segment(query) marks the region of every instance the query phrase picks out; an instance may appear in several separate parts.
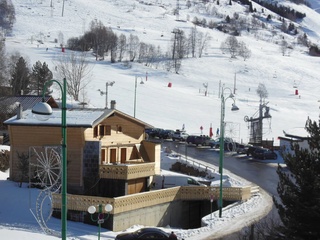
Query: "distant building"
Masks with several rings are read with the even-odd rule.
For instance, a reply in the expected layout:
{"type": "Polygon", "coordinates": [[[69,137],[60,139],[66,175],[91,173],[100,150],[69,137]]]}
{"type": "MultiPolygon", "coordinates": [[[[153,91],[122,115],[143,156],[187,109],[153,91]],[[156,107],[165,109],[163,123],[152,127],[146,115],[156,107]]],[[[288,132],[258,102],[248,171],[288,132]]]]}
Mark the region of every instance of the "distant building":
{"type": "MultiPolygon", "coordinates": [[[[3,123],[5,120],[17,114],[17,110],[19,106],[21,106],[23,110],[32,109],[33,106],[37,103],[43,101],[43,100],[42,96],[29,95],[15,96],[5,96],[5,94],[2,95],[1,92],[5,88],[1,87],[0,94],[0,107],[0,130],[2,140],[2,144],[8,144],[9,146],[9,138],[6,130],[7,130],[3,123]]],[[[52,108],[57,108],[59,107],[55,100],[50,96],[45,96],[44,101],[49,104],[52,108]]]]}
{"type": "Polygon", "coordinates": [[[294,143],[299,145],[301,147],[299,148],[309,149],[308,139],[311,137],[304,127],[296,127],[298,128],[294,128],[284,131],[283,130],[284,136],[282,136],[278,137],[280,141],[280,150],[284,152],[286,152],[292,154],[294,153],[291,146],[294,143]]]}

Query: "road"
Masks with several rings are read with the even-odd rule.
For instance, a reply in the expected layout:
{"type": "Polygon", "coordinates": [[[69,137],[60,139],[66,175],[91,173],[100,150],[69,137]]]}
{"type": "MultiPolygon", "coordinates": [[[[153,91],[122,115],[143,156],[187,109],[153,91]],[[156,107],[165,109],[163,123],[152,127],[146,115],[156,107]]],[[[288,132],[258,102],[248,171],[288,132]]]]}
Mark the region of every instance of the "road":
{"type": "MultiPolygon", "coordinates": [[[[223,167],[234,174],[243,178],[259,186],[265,190],[271,195],[278,196],[277,192],[278,176],[276,172],[278,162],[282,160],[279,156],[278,160],[254,160],[250,158],[245,155],[233,155],[225,154],[223,167]]],[[[200,160],[214,165],[219,166],[219,151],[206,147],[196,147],[192,145],[188,145],[180,142],[164,141],[162,145],[164,147],[169,147],[181,155],[200,160]]]]}
{"type": "MultiPolygon", "coordinates": [[[[224,160],[224,164],[223,168],[226,169],[232,173],[245,179],[257,185],[262,188],[268,193],[272,196],[278,196],[277,190],[277,186],[279,179],[276,171],[278,163],[282,163],[283,161],[279,154],[277,160],[255,160],[243,154],[241,155],[235,155],[225,154],[224,160]]],[[[164,147],[170,147],[171,149],[185,157],[185,156],[215,165],[218,169],[219,163],[219,150],[213,149],[206,147],[196,147],[185,143],[181,143],[169,141],[165,141],[162,145],[164,147]]],[[[279,221],[279,216],[276,208],[273,206],[272,210],[262,221],[268,218],[272,219],[273,223],[279,221]]],[[[239,233],[235,233],[228,236],[223,237],[222,239],[227,240],[239,239],[239,233]]],[[[211,236],[206,239],[216,239],[216,236],[211,236]]],[[[265,221],[269,222],[268,220],[265,221]]]]}

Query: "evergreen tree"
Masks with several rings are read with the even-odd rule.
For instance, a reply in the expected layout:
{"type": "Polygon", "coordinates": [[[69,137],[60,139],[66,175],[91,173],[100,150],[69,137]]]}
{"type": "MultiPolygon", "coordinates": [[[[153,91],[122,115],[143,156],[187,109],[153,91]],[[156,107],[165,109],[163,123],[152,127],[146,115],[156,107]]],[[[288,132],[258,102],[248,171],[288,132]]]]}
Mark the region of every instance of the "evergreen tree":
{"type": "MultiPolygon", "coordinates": [[[[45,61],[42,65],[40,61],[37,61],[33,66],[31,75],[30,86],[31,90],[36,91],[37,95],[41,95],[43,91],[45,82],[46,82],[52,79],[53,75],[45,61]]],[[[46,95],[49,94],[49,89],[52,84],[52,83],[48,85],[47,84],[46,94],[45,92],[46,95]]]]}
{"type": "Polygon", "coordinates": [[[305,127],[310,136],[308,141],[310,149],[306,149],[300,148],[297,143],[292,145],[294,154],[286,153],[283,154],[284,161],[287,165],[287,169],[279,165],[277,171],[279,177],[279,181],[277,189],[280,199],[273,198],[283,224],[283,228],[280,228],[280,232],[284,235],[283,239],[290,239],[307,240],[320,239],[320,230],[319,226],[320,218],[320,148],[320,120],[318,124],[308,119],[305,127]]]}
{"type": "Polygon", "coordinates": [[[12,91],[13,95],[20,95],[21,93],[26,94],[30,93],[29,92],[30,72],[27,63],[23,57],[20,57],[16,63],[14,67],[14,69],[11,76],[11,80],[10,84],[12,88],[12,91]]]}
{"type": "Polygon", "coordinates": [[[5,47],[5,43],[4,38],[3,38],[0,33],[0,85],[5,85],[6,77],[6,64],[5,47]]]}
{"type": "Polygon", "coordinates": [[[254,12],[253,6],[251,1],[250,0],[249,7],[249,12],[252,12],[250,13],[254,12]]]}

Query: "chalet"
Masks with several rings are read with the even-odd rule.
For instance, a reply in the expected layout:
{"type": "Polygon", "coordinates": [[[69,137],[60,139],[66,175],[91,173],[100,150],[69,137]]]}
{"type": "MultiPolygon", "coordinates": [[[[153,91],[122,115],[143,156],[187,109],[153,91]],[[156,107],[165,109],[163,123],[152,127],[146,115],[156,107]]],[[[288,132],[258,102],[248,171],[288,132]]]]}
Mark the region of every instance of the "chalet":
{"type": "MultiPolygon", "coordinates": [[[[149,187],[150,177],[160,172],[160,144],[145,140],[145,128],[151,126],[116,109],[114,100],[110,109],[68,109],[66,114],[67,118],[67,171],[68,193],[75,194],[91,193],[93,195],[107,197],[114,197],[146,191],[149,187]]],[[[19,158],[22,154],[29,156],[32,165],[33,156],[48,154],[41,152],[44,147],[53,146],[59,146],[61,142],[61,110],[53,110],[53,115],[46,121],[40,121],[33,116],[31,110],[27,110],[3,122],[7,125],[11,141],[10,174],[10,179],[14,181],[21,180],[21,171],[18,167],[19,158]]],[[[38,174],[48,168],[55,168],[53,166],[35,164],[35,169],[30,174],[38,174]]],[[[46,159],[42,162],[51,162],[46,159]]]]}

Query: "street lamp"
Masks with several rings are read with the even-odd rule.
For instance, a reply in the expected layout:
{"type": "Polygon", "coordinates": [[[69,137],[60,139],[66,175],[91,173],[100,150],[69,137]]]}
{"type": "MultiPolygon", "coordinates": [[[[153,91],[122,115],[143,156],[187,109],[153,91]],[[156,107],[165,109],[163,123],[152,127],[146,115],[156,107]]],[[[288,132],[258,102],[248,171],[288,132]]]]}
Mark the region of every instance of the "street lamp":
{"type": "Polygon", "coordinates": [[[220,143],[219,162],[220,184],[219,199],[219,216],[221,219],[222,215],[223,200],[222,197],[222,189],[223,171],[224,151],[224,134],[225,124],[224,120],[225,114],[225,103],[227,99],[231,98],[233,101],[231,111],[236,111],[240,109],[235,105],[235,101],[234,96],[231,89],[229,88],[222,88],[221,99],[221,113],[220,132],[220,143]],[[230,91],[230,95],[226,98],[224,96],[224,92],[225,90],[229,90],[230,91]]]}
{"type": "Polygon", "coordinates": [[[140,78],[141,79],[140,84],[144,84],[142,77],[137,77],[136,75],[135,80],[135,86],[134,101],[134,119],[136,115],[136,99],[137,85],[137,79],[140,78]]]}
{"type": "Polygon", "coordinates": [[[106,92],[103,91],[99,89],[97,90],[99,91],[101,96],[104,95],[106,95],[106,100],[105,107],[107,110],[108,106],[108,86],[114,86],[112,85],[116,82],[114,81],[110,82],[106,82],[106,92]]]}
{"type": "Polygon", "coordinates": [[[93,213],[94,215],[96,211],[96,207],[94,206],[92,206],[88,207],[88,212],[89,212],[91,216],[91,220],[98,223],[99,228],[98,235],[98,240],[100,240],[101,224],[105,222],[104,221],[108,219],[109,216],[111,211],[113,210],[113,206],[110,204],[106,204],[104,209],[107,214],[106,213],[106,217],[104,213],[103,212],[103,207],[102,209],[103,204],[99,204],[98,207],[99,207],[98,211],[98,215],[96,219],[93,218],[93,213]]]}
{"type": "Polygon", "coordinates": [[[61,124],[62,130],[62,186],[61,195],[62,199],[61,216],[61,226],[62,224],[61,236],[62,240],[66,240],[67,234],[67,150],[66,117],[66,92],[67,87],[66,80],[64,77],[63,82],[63,86],[59,81],[55,80],[50,80],[45,83],[43,91],[43,97],[42,102],[36,103],[32,109],[32,114],[33,112],[38,119],[43,121],[48,119],[52,113],[52,109],[49,104],[46,103],[44,99],[48,84],[50,84],[55,81],[59,86],[61,90],[62,94],[61,124]]]}

